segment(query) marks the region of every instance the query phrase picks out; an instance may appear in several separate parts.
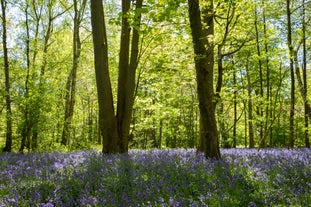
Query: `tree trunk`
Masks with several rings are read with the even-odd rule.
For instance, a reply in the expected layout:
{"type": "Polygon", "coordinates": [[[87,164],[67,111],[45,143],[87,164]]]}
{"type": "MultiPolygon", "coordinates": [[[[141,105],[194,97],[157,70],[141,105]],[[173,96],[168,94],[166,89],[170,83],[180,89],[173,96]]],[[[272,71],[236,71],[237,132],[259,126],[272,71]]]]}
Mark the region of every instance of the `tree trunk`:
{"type": "Polygon", "coordinates": [[[130,43],[130,35],[131,29],[129,23],[128,15],[131,5],[131,1],[127,0],[122,0],[122,15],[121,38],[120,42],[119,65],[118,88],[117,116],[118,131],[119,137],[118,143],[120,147],[120,151],[127,152],[127,144],[125,143],[128,139],[128,134],[126,129],[124,129],[126,123],[122,123],[127,120],[124,119],[129,117],[125,114],[128,108],[125,97],[127,92],[127,83],[130,71],[129,70],[129,65],[130,43]]]}
{"type": "Polygon", "coordinates": [[[217,99],[214,94],[213,84],[214,50],[214,44],[212,38],[214,34],[214,21],[213,0],[203,1],[207,3],[202,6],[202,20],[201,15],[199,0],[188,0],[188,4],[190,23],[191,28],[195,58],[195,63],[197,83],[197,90],[199,102],[200,118],[200,141],[198,150],[205,153],[206,158],[214,158],[219,159],[221,158],[219,146],[218,134],[215,113],[216,103],[217,99]],[[202,24],[206,24],[204,28],[202,24]]]}
{"type": "MultiPolygon", "coordinates": [[[[230,148],[229,138],[228,133],[228,131],[225,126],[225,122],[224,115],[225,117],[224,110],[224,105],[220,99],[219,107],[218,105],[219,117],[219,124],[220,130],[219,132],[222,139],[222,144],[224,148],[230,148]]],[[[222,43],[218,45],[218,59],[217,57],[218,63],[217,65],[218,69],[218,75],[216,91],[217,94],[220,94],[222,86],[222,82],[223,82],[222,78],[223,70],[223,57],[224,57],[222,53],[222,46],[225,40],[225,38],[222,43]]],[[[226,34],[225,35],[226,37],[226,34]]]]}
{"type": "Polygon", "coordinates": [[[139,30],[141,19],[141,13],[139,10],[142,6],[143,0],[137,0],[135,3],[136,7],[135,10],[133,31],[132,36],[127,13],[129,12],[131,4],[131,0],[122,0],[122,17],[121,40],[119,62],[118,93],[117,112],[114,116],[114,111],[111,86],[110,82],[108,66],[108,53],[106,31],[104,21],[104,15],[102,2],[98,1],[92,0],[91,5],[93,36],[95,59],[95,65],[98,95],[101,132],[103,137],[103,152],[116,152],[125,153],[128,151],[128,147],[130,132],[130,123],[131,123],[134,100],[136,70],[138,65],[139,57],[139,38],[140,40],[139,30]]]}
{"type": "Polygon", "coordinates": [[[307,54],[306,35],[306,10],[305,6],[306,2],[307,1],[303,0],[303,12],[302,29],[303,39],[302,43],[303,51],[303,74],[304,92],[304,98],[305,96],[304,103],[304,108],[305,114],[304,112],[305,120],[305,146],[308,148],[310,148],[309,134],[308,127],[309,129],[309,122],[310,112],[311,114],[310,106],[306,97],[307,97],[308,93],[307,82],[307,54]]]}
{"type": "Polygon", "coordinates": [[[225,117],[224,106],[223,102],[220,102],[218,106],[218,116],[219,128],[219,132],[221,137],[222,145],[223,148],[230,148],[230,144],[228,138],[229,140],[228,131],[225,126],[225,117]]]}
{"type": "Polygon", "coordinates": [[[254,148],[255,146],[254,137],[253,120],[253,111],[252,94],[252,89],[249,71],[248,58],[247,59],[246,68],[246,72],[248,87],[247,85],[248,91],[248,119],[249,137],[249,148],[254,148]]]}
{"type": "Polygon", "coordinates": [[[136,79],[136,70],[138,66],[138,56],[139,48],[138,50],[140,36],[138,29],[140,26],[141,18],[141,14],[138,10],[142,8],[143,0],[137,0],[135,4],[136,4],[135,13],[134,18],[134,25],[131,38],[131,30],[128,20],[127,13],[130,11],[131,1],[127,0],[122,0],[122,11],[123,15],[122,19],[121,42],[120,48],[119,65],[118,92],[117,118],[119,138],[120,152],[128,152],[128,147],[130,132],[130,125],[132,117],[132,113],[134,101],[134,95],[136,79]],[[130,38],[132,43],[130,45],[130,38]],[[129,51],[131,45],[131,52],[129,51]]]}
{"type": "Polygon", "coordinates": [[[294,51],[292,43],[292,39],[291,20],[291,11],[290,7],[291,1],[289,0],[286,1],[287,15],[287,41],[290,64],[290,68],[291,88],[291,92],[290,111],[290,118],[289,116],[290,124],[290,130],[288,146],[289,148],[293,148],[294,146],[294,129],[295,101],[295,81],[294,62],[294,51]]]}
{"type": "Polygon", "coordinates": [[[234,118],[233,123],[234,121],[233,126],[233,147],[236,148],[237,142],[237,136],[236,138],[237,132],[236,134],[237,128],[237,120],[238,122],[237,115],[237,87],[236,72],[234,71],[233,77],[234,91],[234,95],[233,99],[234,105],[234,118]]]}
{"type": "MultiPolygon", "coordinates": [[[[224,32],[223,37],[221,41],[218,45],[217,58],[218,74],[216,88],[216,94],[218,97],[218,99],[220,99],[220,95],[223,83],[223,73],[224,69],[223,64],[224,58],[232,55],[239,51],[243,46],[246,42],[242,42],[240,46],[237,48],[233,50],[226,53],[223,52],[223,47],[225,46],[228,39],[230,33],[234,28],[239,17],[239,15],[235,15],[235,7],[232,5],[230,5],[227,11],[227,15],[225,18],[226,23],[224,27],[224,32]]],[[[228,148],[232,146],[228,141],[228,130],[224,128],[223,102],[222,104],[221,102],[220,110],[222,118],[218,120],[222,121],[219,123],[221,130],[220,132],[224,142],[224,143],[223,147],[228,148]]],[[[235,80],[236,82],[236,76],[235,71],[233,75],[234,83],[234,116],[233,137],[233,147],[236,147],[236,134],[237,114],[237,108],[236,95],[237,93],[235,80]]],[[[232,65],[234,66],[234,64],[232,61],[232,65]]]]}
{"type": "Polygon", "coordinates": [[[264,134],[262,139],[262,143],[260,143],[261,146],[265,146],[265,141],[269,136],[269,144],[271,148],[273,144],[272,140],[272,136],[271,129],[273,116],[271,108],[271,98],[270,73],[270,69],[269,62],[270,62],[268,53],[269,51],[269,46],[267,41],[268,37],[267,30],[267,26],[265,5],[265,1],[263,0],[262,0],[263,10],[263,20],[264,26],[263,24],[264,36],[264,41],[265,55],[266,75],[266,102],[265,115],[265,119],[264,134]]]}
{"type": "Polygon", "coordinates": [[[244,107],[244,111],[245,109],[244,114],[244,147],[247,148],[247,141],[248,135],[247,137],[248,126],[247,128],[248,124],[248,121],[246,107],[247,109],[246,105],[246,101],[243,101],[244,107]]]}
{"type": "Polygon", "coordinates": [[[78,9],[78,4],[77,0],[74,0],[74,17],[73,40],[73,64],[69,75],[67,81],[66,85],[65,108],[65,113],[61,143],[62,145],[66,145],[69,144],[70,130],[70,128],[74,112],[75,99],[76,85],[76,78],[77,70],[79,66],[79,62],[81,51],[80,28],[80,24],[82,20],[83,13],[86,6],[87,1],[83,0],[82,4],[80,5],[80,9],[78,9]]]}
{"type": "Polygon", "coordinates": [[[263,70],[262,57],[261,53],[260,44],[258,24],[258,19],[257,6],[255,9],[255,22],[256,40],[256,45],[258,58],[259,74],[259,84],[260,82],[259,90],[260,100],[258,106],[257,114],[259,117],[259,140],[260,147],[265,146],[265,143],[263,137],[263,120],[262,122],[263,116],[263,108],[262,106],[264,97],[263,90],[263,70]]]}
{"type": "MultiPolygon", "coordinates": [[[[270,78],[270,68],[268,64],[269,63],[269,59],[267,55],[266,60],[267,67],[266,65],[267,72],[266,72],[267,84],[266,88],[267,92],[266,97],[266,116],[265,131],[265,135],[263,139],[269,138],[269,146],[272,147],[273,147],[272,127],[272,125],[271,123],[273,118],[273,114],[271,108],[271,101],[272,103],[271,96],[270,78]]],[[[264,146],[264,144],[260,144],[263,146],[264,146]]],[[[267,52],[269,51],[267,50],[266,50],[267,52]]]]}
{"type": "Polygon", "coordinates": [[[118,138],[117,121],[114,112],[113,100],[111,84],[109,75],[108,60],[108,48],[104,14],[102,1],[95,0],[91,0],[91,12],[92,32],[94,48],[94,59],[96,79],[98,100],[99,110],[99,127],[103,142],[103,153],[114,153],[119,152],[118,142],[118,138]]]}
{"type": "Polygon", "coordinates": [[[5,0],[1,0],[2,18],[2,34],[3,52],[4,64],[5,84],[5,92],[6,112],[6,139],[5,146],[3,150],[3,151],[7,152],[11,152],[12,148],[12,115],[11,104],[10,87],[10,83],[9,62],[8,58],[7,37],[6,16],[6,7],[7,3],[5,0]]]}

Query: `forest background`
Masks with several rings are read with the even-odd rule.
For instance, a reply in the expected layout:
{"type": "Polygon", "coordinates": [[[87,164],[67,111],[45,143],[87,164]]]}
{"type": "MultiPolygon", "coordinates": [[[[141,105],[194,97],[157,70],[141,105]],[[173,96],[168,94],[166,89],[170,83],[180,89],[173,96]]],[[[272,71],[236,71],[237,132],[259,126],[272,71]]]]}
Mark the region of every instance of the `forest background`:
{"type": "MultiPolygon", "coordinates": [[[[48,151],[88,149],[103,144],[99,134],[98,109],[94,63],[90,6],[87,0],[45,0],[1,1],[1,54],[0,93],[2,97],[0,104],[0,145],[7,151],[48,151]]],[[[279,147],[310,146],[308,134],[310,111],[308,89],[310,77],[307,72],[310,68],[310,22],[311,16],[310,1],[304,0],[295,1],[273,0],[219,0],[214,3],[215,34],[212,38],[215,55],[214,78],[216,83],[222,73],[222,84],[218,95],[216,114],[220,143],[220,147],[279,147]]],[[[134,105],[130,132],[129,147],[142,149],[153,148],[196,148],[199,143],[199,112],[192,40],[188,14],[187,2],[182,0],[146,0],[140,10],[132,10],[127,14],[130,21],[138,13],[142,15],[139,31],[140,36],[134,105]]],[[[114,100],[117,96],[117,91],[121,22],[122,17],[121,2],[116,0],[104,0],[107,33],[109,65],[114,100]]],[[[134,29],[136,24],[130,22],[134,29]]]]}

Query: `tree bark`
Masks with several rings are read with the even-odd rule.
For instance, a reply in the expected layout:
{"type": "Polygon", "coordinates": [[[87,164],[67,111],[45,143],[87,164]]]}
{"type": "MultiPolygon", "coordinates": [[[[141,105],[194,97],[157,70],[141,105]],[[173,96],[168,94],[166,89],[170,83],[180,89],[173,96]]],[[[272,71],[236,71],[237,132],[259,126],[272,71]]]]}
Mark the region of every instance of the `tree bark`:
{"type": "Polygon", "coordinates": [[[125,123],[123,125],[124,118],[126,118],[126,101],[125,97],[127,92],[127,81],[130,73],[129,68],[130,41],[130,30],[131,30],[128,17],[129,9],[130,11],[131,1],[127,0],[122,0],[122,19],[120,47],[119,60],[119,66],[118,87],[118,91],[117,114],[117,118],[119,139],[118,143],[121,151],[127,151],[124,141],[126,141],[128,135],[124,129],[125,123]]]}
{"type": "Polygon", "coordinates": [[[213,0],[204,1],[205,5],[202,5],[202,15],[200,8],[199,0],[188,0],[188,8],[193,42],[197,84],[197,90],[199,102],[200,118],[200,135],[198,151],[204,152],[206,158],[214,158],[219,159],[221,158],[219,146],[218,134],[215,113],[217,99],[214,93],[213,79],[214,77],[213,73],[214,61],[214,45],[213,41],[214,29],[214,19],[213,0]],[[207,24],[204,27],[203,24],[207,24]]]}
{"type": "Polygon", "coordinates": [[[136,11],[134,17],[134,26],[131,39],[131,28],[129,24],[129,20],[127,16],[131,5],[131,1],[127,0],[122,0],[122,11],[123,15],[122,19],[121,42],[120,48],[119,65],[118,93],[117,118],[119,138],[120,152],[128,152],[128,147],[130,132],[130,125],[132,118],[132,113],[134,101],[134,95],[136,79],[136,70],[138,66],[138,56],[139,48],[138,50],[140,36],[139,33],[138,28],[140,28],[141,14],[138,10],[142,8],[143,0],[136,0],[136,11]]]}
{"type": "Polygon", "coordinates": [[[140,39],[139,30],[141,19],[141,13],[138,9],[142,8],[143,0],[135,0],[136,10],[133,20],[134,28],[131,36],[131,27],[129,23],[128,13],[130,10],[132,0],[122,0],[122,16],[121,39],[119,62],[118,93],[117,112],[115,116],[114,111],[112,94],[108,68],[108,53],[106,31],[104,21],[104,15],[102,2],[93,0],[91,2],[92,22],[95,59],[95,67],[97,82],[97,86],[99,106],[99,122],[103,139],[103,152],[115,152],[126,153],[128,150],[130,131],[130,123],[131,123],[134,100],[136,70],[138,66],[139,58],[139,41],[140,39]]]}
{"type": "Polygon", "coordinates": [[[114,112],[113,100],[112,91],[109,73],[108,62],[108,48],[106,31],[104,14],[103,5],[102,1],[95,0],[91,0],[91,13],[92,31],[94,50],[94,59],[96,79],[98,100],[99,110],[99,127],[103,142],[103,153],[115,153],[119,152],[118,139],[117,121],[114,112]]]}
{"type": "Polygon", "coordinates": [[[306,35],[306,10],[305,6],[306,2],[307,1],[303,0],[303,11],[302,18],[303,16],[302,25],[302,30],[303,38],[302,42],[303,52],[303,71],[304,95],[303,97],[305,97],[304,102],[304,108],[305,114],[304,112],[305,120],[305,146],[308,148],[310,148],[309,132],[308,127],[309,129],[309,122],[310,112],[311,114],[310,106],[306,98],[308,94],[307,79],[307,54],[306,35]]]}
{"type": "Polygon", "coordinates": [[[290,123],[290,131],[289,135],[288,146],[289,148],[293,148],[295,139],[294,138],[294,125],[295,105],[295,81],[294,62],[294,51],[292,43],[292,38],[291,19],[291,7],[290,9],[291,0],[287,0],[286,2],[287,20],[287,38],[288,52],[290,63],[290,70],[291,88],[291,92],[290,111],[290,115],[289,119],[290,123]]]}
{"type": "Polygon", "coordinates": [[[8,51],[7,44],[7,40],[6,11],[6,7],[7,3],[5,0],[1,0],[2,18],[2,36],[3,52],[4,64],[5,84],[5,92],[6,112],[6,139],[5,146],[3,150],[3,151],[7,152],[11,152],[12,148],[12,138],[13,140],[12,131],[12,113],[11,106],[10,85],[10,79],[9,66],[8,51]]]}

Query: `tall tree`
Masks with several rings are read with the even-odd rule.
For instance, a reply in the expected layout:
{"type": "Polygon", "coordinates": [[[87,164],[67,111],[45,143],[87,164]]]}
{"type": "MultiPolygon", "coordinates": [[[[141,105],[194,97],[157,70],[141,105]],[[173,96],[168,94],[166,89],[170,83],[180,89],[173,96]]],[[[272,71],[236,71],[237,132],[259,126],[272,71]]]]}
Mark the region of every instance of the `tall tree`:
{"type": "Polygon", "coordinates": [[[271,127],[271,121],[273,117],[272,111],[271,108],[271,98],[270,73],[270,59],[268,54],[269,50],[268,39],[268,33],[267,35],[268,26],[266,14],[266,5],[264,0],[262,0],[263,10],[263,18],[264,42],[265,54],[266,74],[266,108],[264,132],[260,145],[265,147],[265,140],[268,136],[269,138],[269,144],[271,148],[273,144],[272,138],[271,127]]]}
{"type": "Polygon", "coordinates": [[[69,138],[70,128],[74,111],[75,102],[76,84],[77,68],[78,70],[81,51],[80,27],[80,26],[83,19],[83,15],[86,7],[87,0],[83,0],[80,4],[80,6],[79,7],[78,0],[74,0],[74,5],[73,34],[73,45],[72,49],[73,57],[72,67],[68,76],[66,85],[65,106],[65,114],[64,119],[62,136],[61,143],[63,145],[65,145],[69,144],[69,138]]]}
{"type": "Polygon", "coordinates": [[[119,144],[121,152],[128,152],[128,145],[130,126],[132,115],[134,100],[136,70],[138,66],[139,56],[139,50],[140,32],[139,30],[141,22],[141,17],[142,11],[141,11],[143,0],[136,0],[135,5],[136,7],[133,21],[133,25],[132,34],[130,32],[131,29],[129,23],[128,14],[131,4],[135,1],[123,0],[122,3],[122,14],[123,12],[121,35],[121,41],[119,61],[119,68],[118,91],[118,99],[117,112],[116,116],[117,120],[119,137],[120,137],[119,144]]]}
{"type": "Polygon", "coordinates": [[[234,110],[233,114],[234,112],[233,127],[233,147],[236,148],[237,142],[236,138],[237,132],[236,134],[237,130],[237,120],[238,122],[237,115],[237,92],[238,94],[237,85],[237,80],[236,73],[234,70],[233,75],[234,92],[233,98],[234,110]]]}
{"type": "Polygon", "coordinates": [[[294,56],[295,70],[300,93],[304,103],[304,121],[305,121],[304,125],[305,131],[304,138],[305,146],[309,148],[310,146],[308,127],[309,127],[309,117],[311,117],[311,109],[310,104],[308,101],[307,94],[308,90],[307,77],[307,50],[306,23],[307,25],[306,18],[306,6],[307,2],[304,0],[302,2],[302,9],[301,34],[301,41],[298,46],[299,47],[294,50],[294,56]],[[302,71],[302,78],[301,75],[300,68],[298,58],[298,54],[299,48],[302,44],[302,67],[301,65],[302,71]]]}
{"type": "Polygon", "coordinates": [[[50,0],[45,2],[45,4],[40,4],[36,1],[26,1],[25,17],[26,27],[26,48],[27,70],[25,85],[25,92],[24,96],[26,104],[23,115],[25,116],[21,127],[22,140],[19,150],[22,153],[25,147],[29,149],[36,150],[38,143],[40,128],[43,122],[42,115],[43,108],[47,102],[44,98],[46,94],[46,84],[47,80],[46,73],[48,70],[48,64],[49,50],[54,27],[54,20],[66,12],[64,11],[55,11],[56,1],[50,0]],[[34,22],[34,30],[31,30],[30,24],[34,22]],[[32,14],[28,9],[32,8],[32,14]],[[32,52],[32,57],[30,57],[30,52],[32,52]],[[32,40],[30,34],[33,34],[32,40]],[[28,17],[34,18],[32,20],[28,17]]]}
{"type": "Polygon", "coordinates": [[[294,50],[292,40],[292,36],[291,7],[291,0],[286,0],[286,5],[287,25],[287,38],[288,54],[290,62],[290,72],[291,86],[290,91],[291,96],[290,107],[290,115],[289,119],[290,123],[290,131],[288,143],[288,147],[293,148],[294,146],[294,125],[295,105],[295,81],[294,62],[294,50]]]}
{"type": "MultiPolygon", "coordinates": [[[[257,105],[258,110],[257,110],[259,130],[259,147],[266,147],[266,140],[269,135],[271,130],[269,126],[270,124],[269,120],[272,120],[272,114],[270,108],[270,104],[271,100],[270,95],[270,71],[269,54],[268,56],[269,48],[269,38],[267,33],[268,31],[268,26],[266,13],[267,7],[265,1],[261,1],[260,6],[256,5],[255,10],[255,22],[256,46],[258,59],[259,77],[259,87],[258,91],[260,99],[258,106],[257,105]],[[266,94],[264,94],[264,86],[265,88],[266,94]],[[261,31],[260,27],[264,27],[261,29],[264,31],[261,31]]],[[[270,135],[270,146],[272,142],[272,137],[270,135]]]]}
{"type": "Polygon", "coordinates": [[[108,47],[103,4],[101,1],[91,0],[91,17],[93,33],[94,55],[96,78],[98,96],[99,112],[99,123],[101,136],[103,137],[103,153],[128,152],[128,143],[131,119],[134,100],[134,95],[136,71],[138,65],[138,61],[140,33],[139,31],[142,11],[141,11],[143,0],[132,1],[128,0],[122,0],[122,13],[121,36],[119,59],[118,97],[116,115],[115,112],[109,73],[108,58],[108,47]],[[135,5],[135,11],[131,34],[131,26],[129,23],[129,14],[131,7],[135,5]]]}
{"type": "Polygon", "coordinates": [[[25,16],[26,36],[25,40],[26,40],[26,67],[27,72],[26,73],[24,89],[25,93],[23,95],[25,100],[22,112],[24,117],[21,123],[20,130],[22,139],[21,140],[21,145],[19,151],[22,153],[26,145],[30,150],[31,135],[31,131],[36,121],[34,118],[36,111],[33,105],[31,98],[30,91],[33,85],[34,80],[32,80],[34,72],[30,70],[34,68],[39,50],[38,47],[39,32],[42,14],[43,5],[41,5],[40,9],[37,9],[36,4],[37,3],[33,1],[31,4],[28,0],[25,3],[25,16]],[[33,19],[35,26],[33,32],[35,36],[31,39],[30,17],[31,15],[29,9],[33,8],[34,12],[33,19]],[[34,50],[31,58],[31,41],[33,40],[33,44],[34,50]]]}
{"type": "MultiPolygon", "coordinates": [[[[232,33],[236,30],[238,30],[239,20],[241,13],[237,10],[238,4],[230,2],[222,3],[227,6],[223,9],[219,9],[218,13],[225,13],[221,15],[223,16],[217,15],[216,21],[219,26],[218,30],[223,30],[221,35],[221,40],[217,44],[217,68],[218,74],[216,88],[216,94],[220,96],[222,90],[223,84],[223,75],[226,70],[225,64],[225,58],[228,60],[232,60],[232,56],[240,50],[248,40],[244,38],[240,38],[233,34],[232,33]]],[[[223,117],[219,118],[220,133],[224,147],[227,148],[231,146],[228,140],[228,129],[224,129],[225,122],[224,117],[225,117],[224,113],[222,100],[220,99],[219,115],[223,117]]],[[[236,93],[236,75],[234,70],[233,74],[234,100],[234,108],[233,139],[233,146],[236,147],[236,134],[237,110],[236,93]]],[[[235,66],[233,60],[229,65],[235,66]]]]}
{"type": "Polygon", "coordinates": [[[303,57],[303,81],[304,89],[303,93],[304,97],[305,123],[305,146],[310,149],[309,132],[308,130],[309,126],[309,122],[311,110],[310,106],[306,97],[307,97],[308,93],[307,80],[307,49],[306,38],[307,40],[306,33],[306,24],[307,26],[306,17],[306,0],[303,0],[302,5],[303,3],[302,14],[302,37],[303,57]]]}
{"type": "Polygon", "coordinates": [[[91,10],[92,32],[94,48],[94,59],[96,78],[98,100],[99,110],[99,122],[100,134],[103,140],[103,152],[108,153],[118,152],[119,149],[117,148],[118,138],[117,123],[114,115],[113,98],[108,65],[108,47],[106,29],[104,13],[102,1],[95,0],[91,0],[91,10]]]}
{"type": "Polygon", "coordinates": [[[260,101],[258,105],[257,115],[259,116],[259,137],[260,143],[264,143],[263,134],[263,107],[262,107],[264,95],[263,84],[263,64],[261,51],[260,44],[259,29],[259,25],[258,18],[259,20],[258,13],[258,9],[256,5],[255,12],[255,22],[254,22],[256,37],[256,46],[258,58],[259,76],[259,85],[260,83],[259,91],[260,101]]]}
{"type": "Polygon", "coordinates": [[[248,58],[249,58],[249,54],[246,62],[246,72],[247,82],[248,100],[248,120],[249,144],[249,148],[254,148],[255,146],[254,135],[253,118],[253,104],[252,89],[252,85],[250,75],[249,62],[248,58]]]}
{"type": "Polygon", "coordinates": [[[6,0],[1,0],[2,20],[2,36],[3,52],[4,64],[5,84],[5,91],[6,111],[6,142],[3,151],[10,152],[12,149],[12,115],[11,104],[10,87],[10,83],[9,62],[8,56],[7,37],[7,27],[6,22],[7,24],[6,14],[6,10],[7,4],[6,0]]]}
{"type": "Polygon", "coordinates": [[[197,89],[200,114],[200,138],[198,150],[205,153],[206,158],[214,158],[219,159],[221,158],[219,146],[219,141],[218,134],[215,111],[216,108],[217,98],[214,93],[214,84],[213,80],[214,76],[214,44],[213,40],[214,32],[214,4],[213,0],[206,0],[202,1],[196,0],[188,0],[188,6],[190,25],[193,42],[197,84],[197,89]]]}

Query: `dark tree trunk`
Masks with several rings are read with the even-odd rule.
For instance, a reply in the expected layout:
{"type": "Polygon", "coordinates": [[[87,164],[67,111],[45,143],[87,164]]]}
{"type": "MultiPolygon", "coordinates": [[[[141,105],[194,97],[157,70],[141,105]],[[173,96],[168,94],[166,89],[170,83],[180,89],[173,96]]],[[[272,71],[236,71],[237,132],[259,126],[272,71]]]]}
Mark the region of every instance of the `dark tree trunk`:
{"type": "Polygon", "coordinates": [[[135,3],[136,7],[135,9],[136,11],[134,17],[134,22],[135,24],[132,30],[132,38],[131,35],[131,28],[128,21],[127,14],[129,10],[131,5],[129,0],[122,0],[122,11],[123,15],[122,22],[121,41],[119,61],[119,68],[118,91],[117,118],[119,138],[120,152],[127,152],[128,150],[130,131],[130,125],[132,118],[132,114],[134,101],[134,97],[136,78],[136,70],[138,66],[139,56],[138,58],[139,48],[138,50],[140,37],[138,29],[140,26],[141,18],[141,14],[138,10],[142,8],[143,0],[137,0],[135,3]]]}
{"type": "Polygon", "coordinates": [[[119,65],[118,88],[117,116],[118,131],[119,137],[118,143],[120,147],[120,151],[126,152],[128,145],[123,142],[127,142],[128,138],[129,132],[124,128],[126,124],[124,122],[127,117],[125,113],[127,112],[126,98],[125,98],[127,91],[127,81],[130,73],[129,68],[130,41],[130,36],[131,30],[128,17],[128,13],[131,5],[131,1],[127,0],[122,0],[122,17],[121,38],[120,42],[119,65]]]}
{"type": "Polygon", "coordinates": [[[131,29],[128,20],[127,12],[129,11],[131,4],[131,0],[122,0],[122,10],[123,14],[122,19],[121,40],[119,66],[118,89],[118,93],[117,112],[115,116],[114,111],[111,86],[109,75],[108,64],[108,52],[106,31],[104,21],[103,3],[99,1],[91,0],[91,9],[94,47],[95,59],[95,66],[97,86],[99,106],[99,122],[101,130],[101,136],[103,136],[103,152],[116,152],[125,153],[128,151],[128,147],[130,132],[130,126],[134,101],[135,82],[136,72],[139,60],[139,30],[141,19],[141,11],[139,11],[142,6],[143,0],[139,0],[135,1],[136,8],[135,9],[134,21],[133,31],[131,37],[131,29]]]}
{"type": "Polygon", "coordinates": [[[105,24],[104,14],[102,1],[95,0],[91,0],[91,18],[93,34],[94,54],[94,58],[96,79],[98,100],[99,110],[99,126],[100,134],[102,138],[103,142],[103,153],[114,153],[119,152],[118,141],[118,137],[117,122],[114,113],[113,99],[108,64],[108,51],[107,38],[105,24]]]}
{"type": "Polygon", "coordinates": [[[13,140],[12,131],[12,113],[11,106],[10,85],[10,81],[9,66],[8,51],[7,44],[7,40],[6,13],[6,7],[7,3],[5,0],[1,0],[2,18],[2,34],[3,52],[4,64],[5,84],[5,92],[6,112],[6,139],[5,146],[3,150],[3,151],[7,152],[11,152],[12,148],[12,138],[13,140]]]}
{"type": "Polygon", "coordinates": [[[305,146],[308,148],[310,148],[309,134],[308,127],[309,129],[309,119],[311,111],[310,110],[310,106],[307,99],[308,92],[307,81],[307,54],[306,35],[306,10],[305,6],[306,2],[307,1],[303,0],[303,12],[302,17],[303,15],[302,26],[303,40],[302,44],[303,50],[303,79],[304,91],[303,97],[305,97],[304,99],[305,121],[305,146]]]}
{"type": "MultiPolygon", "coordinates": [[[[221,103],[220,101],[218,108],[219,108],[219,124],[220,130],[219,132],[222,139],[222,146],[225,148],[230,148],[229,138],[228,131],[225,126],[225,120],[224,115],[225,117],[224,110],[224,105],[220,99],[221,103]]],[[[223,60],[222,47],[223,43],[219,45],[218,46],[218,59],[217,57],[218,62],[217,67],[218,65],[218,75],[216,91],[217,94],[220,94],[222,86],[223,78],[222,80],[223,68],[223,60]]]]}
{"type": "Polygon", "coordinates": [[[292,38],[291,19],[291,7],[290,9],[291,0],[287,0],[286,2],[287,20],[287,38],[288,52],[290,63],[290,70],[291,88],[291,92],[290,111],[290,115],[289,119],[290,123],[290,131],[289,135],[288,146],[289,148],[293,148],[295,139],[294,138],[294,125],[295,105],[295,81],[294,62],[294,51],[292,43],[292,38]]]}
{"type": "Polygon", "coordinates": [[[29,108],[30,108],[29,105],[28,101],[29,97],[29,90],[30,70],[30,37],[29,18],[29,14],[28,12],[29,6],[30,5],[26,4],[25,13],[25,17],[26,17],[25,21],[26,29],[26,52],[27,70],[25,84],[25,93],[24,97],[26,101],[24,111],[24,120],[22,124],[21,135],[22,136],[21,145],[19,151],[22,152],[23,152],[25,145],[26,140],[29,140],[30,138],[30,132],[29,113],[30,115],[29,108]]]}
{"type": "Polygon", "coordinates": [[[213,70],[214,64],[214,44],[211,36],[214,36],[214,21],[213,0],[206,1],[206,4],[202,5],[202,13],[200,7],[199,0],[188,0],[188,4],[190,23],[192,34],[195,59],[195,63],[197,83],[197,90],[199,102],[200,118],[200,138],[198,150],[205,153],[206,158],[214,158],[219,159],[221,158],[219,146],[218,134],[215,113],[217,98],[214,94],[213,78],[214,78],[213,70]]]}

